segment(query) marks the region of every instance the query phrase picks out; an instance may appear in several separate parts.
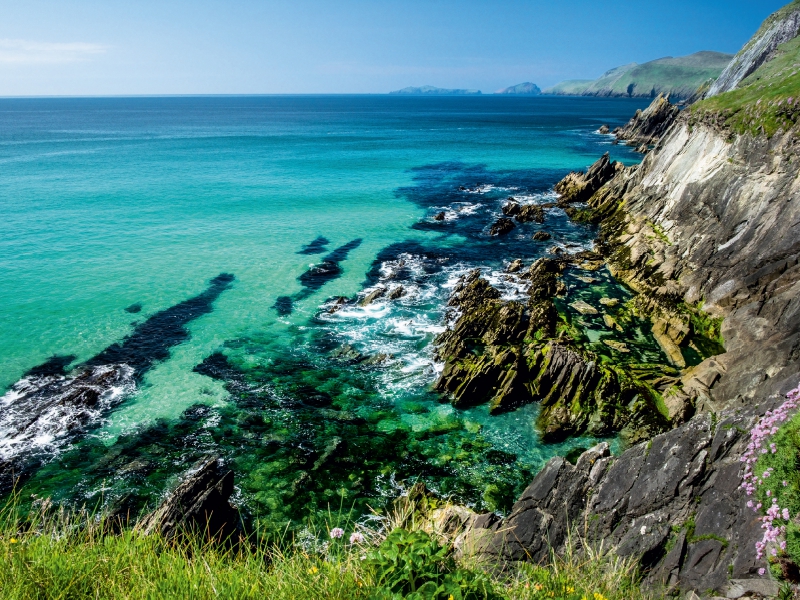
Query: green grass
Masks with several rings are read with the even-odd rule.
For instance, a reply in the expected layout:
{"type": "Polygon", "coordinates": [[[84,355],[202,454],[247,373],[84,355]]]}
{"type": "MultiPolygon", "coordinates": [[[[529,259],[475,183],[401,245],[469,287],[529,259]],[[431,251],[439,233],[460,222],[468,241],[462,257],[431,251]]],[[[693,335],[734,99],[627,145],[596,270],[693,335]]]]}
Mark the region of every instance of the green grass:
{"type": "Polygon", "coordinates": [[[787,131],[795,127],[800,116],[800,38],[796,38],[779,46],[776,57],[763,65],[739,84],[738,89],[698,102],[691,107],[690,123],[710,118],[719,119],[734,133],[755,135],[764,134],[771,137],[780,130],[787,131]]]}
{"type": "Polygon", "coordinates": [[[418,528],[411,532],[394,528],[391,535],[361,528],[367,539],[361,544],[350,544],[346,538],[331,540],[326,529],[278,544],[241,544],[233,548],[201,542],[202,536],[187,535],[179,545],[155,535],[145,536],[131,528],[114,533],[108,523],[84,513],[71,514],[50,510],[22,519],[12,502],[0,512],[0,596],[5,600],[42,599],[218,599],[393,599],[397,598],[451,600],[563,598],[569,600],[642,600],[634,561],[591,546],[579,555],[569,543],[567,552],[542,566],[522,565],[509,572],[492,574],[474,565],[457,563],[450,545],[418,528]]]}

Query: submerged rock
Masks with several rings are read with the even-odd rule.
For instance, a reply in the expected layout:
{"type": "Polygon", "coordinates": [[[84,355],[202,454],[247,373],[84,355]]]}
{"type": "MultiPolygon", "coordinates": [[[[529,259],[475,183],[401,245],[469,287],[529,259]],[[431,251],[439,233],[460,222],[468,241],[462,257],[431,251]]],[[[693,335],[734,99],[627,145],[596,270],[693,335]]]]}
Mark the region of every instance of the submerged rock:
{"type": "Polygon", "coordinates": [[[442,211],[434,215],[433,219],[436,221],[443,221],[445,220],[446,212],[442,211]]]}
{"type": "Polygon", "coordinates": [[[619,352],[626,353],[630,352],[630,351],[625,344],[616,340],[610,339],[603,339],[602,342],[606,345],[615,350],[619,352]]]}
{"type": "Polygon", "coordinates": [[[570,304],[575,310],[584,315],[593,315],[598,314],[598,310],[587,303],[583,301],[579,300],[570,304]]]}

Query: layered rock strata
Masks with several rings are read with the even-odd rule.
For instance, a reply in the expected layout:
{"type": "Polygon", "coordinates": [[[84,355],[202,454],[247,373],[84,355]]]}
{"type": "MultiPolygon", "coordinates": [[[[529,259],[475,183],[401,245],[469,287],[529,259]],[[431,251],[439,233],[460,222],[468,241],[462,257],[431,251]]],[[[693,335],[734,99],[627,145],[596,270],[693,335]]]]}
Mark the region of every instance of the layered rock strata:
{"type": "Polygon", "coordinates": [[[694,123],[683,115],[641,166],[626,168],[589,199],[588,217],[601,224],[599,249],[606,255],[611,271],[639,293],[639,310],[652,318],[655,335],[676,364],[693,351],[705,360],[684,372],[682,394],[700,410],[717,410],[791,388],[800,367],[800,241],[795,230],[800,222],[800,185],[798,181],[797,142],[792,133],[767,137],[735,136],[710,124],[694,123]]]}
{"type": "Polygon", "coordinates": [[[240,516],[238,510],[228,502],[234,490],[234,472],[221,467],[218,458],[212,457],[198,463],[185,477],[183,481],[163,500],[156,510],[142,518],[136,527],[145,534],[159,533],[167,539],[171,539],[189,531],[199,532],[208,538],[223,541],[230,540],[237,531],[240,523],[240,516]]]}
{"type": "Polygon", "coordinates": [[[782,9],[770,16],[755,35],[735,56],[731,62],[711,85],[705,97],[710,97],[733,90],[746,78],[774,56],[778,46],[796,37],[800,31],[800,4],[793,2],[782,9]]]}
{"type": "Polygon", "coordinates": [[[623,167],[621,163],[610,160],[609,153],[606,153],[588,169],[585,173],[573,172],[569,174],[555,186],[555,191],[560,195],[559,204],[566,204],[586,201],[603,185],[611,179],[623,167]]]}

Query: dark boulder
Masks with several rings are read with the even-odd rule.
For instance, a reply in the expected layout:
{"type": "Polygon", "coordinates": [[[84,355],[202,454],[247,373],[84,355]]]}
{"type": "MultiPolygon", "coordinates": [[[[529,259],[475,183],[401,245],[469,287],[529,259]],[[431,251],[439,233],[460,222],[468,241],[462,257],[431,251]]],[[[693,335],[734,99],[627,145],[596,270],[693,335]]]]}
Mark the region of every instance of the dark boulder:
{"type": "Polygon", "coordinates": [[[535,241],[546,241],[551,239],[551,234],[545,231],[538,231],[531,237],[535,241]]]}
{"type": "Polygon", "coordinates": [[[240,524],[239,510],[229,503],[229,499],[234,491],[234,472],[222,468],[217,456],[199,461],[179,485],[165,498],[155,511],[147,515],[138,523],[137,528],[145,534],[159,533],[167,539],[172,539],[190,531],[203,534],[208,540],[229,541],[238,531],[240,524]]]}
{"type": "Polygon", "coordinates": [[[442,211],[434,215],[433,219],[436,221],[443,221],[445,218],[445,213],[446,212],[442,211]]]}
{"type": "Polygon", "coordinates": [[[500,218],[491,226],[489,234],[492,236],[506,235],[515,228],[515,226],[512,220],[507,218],[500,218]]]}
{"type": "Polygon", "coordinates": [[[520,210],[520,205],[514,198],[510,197],[507,203],[502,207],[502,211],[504,215],[509,216],[514,216],[518,214],[520,210]]]}
{"type": "Polygon", "coordinates": [[[515,219],[520,223],[535,222],[540,224],[544,222],[544,211],[541,205],[530,204],[521,206],[515,215],[515,219]]]}

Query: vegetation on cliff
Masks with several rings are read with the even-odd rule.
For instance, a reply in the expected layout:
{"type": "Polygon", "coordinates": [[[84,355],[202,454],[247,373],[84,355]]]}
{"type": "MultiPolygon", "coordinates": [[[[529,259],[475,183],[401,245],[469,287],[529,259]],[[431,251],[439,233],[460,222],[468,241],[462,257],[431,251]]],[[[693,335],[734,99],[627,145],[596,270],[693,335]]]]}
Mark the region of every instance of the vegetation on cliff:
{"type": "Polygon", "coordinates": [[[765,414],[751,432],[751,440],[747,451],[742,458],[745,465],[742,487],[750,498],[747,505],[760,515],[764,532],[762,540],[755,544],[759,558],[766,557],[775,576],[795,582],[800,581],[800,473],[797,468],[800,463],[800,414],[794,414],[800,401],[800,387],[788,393],[788,400],[776,409],[765,414]]]}
{"type": "Polygon", "coordinates": [[[380,531],[354,527],[352,523],[303,531],[302,535],[278,543],[258,544],[242,542],[232,545],[204,541],[203,536],[187,534],[177,543],[158,534],[146,535],[131,529],[115,530],[116,523],[83,513],[70,514],[45,509],[30,519],[22,519],[10,503],[0,513],[0,588],[3,598],[11,600],[73,598],[122,599],[299,599],[409,599],[454,600],[562,598],[568,600],[636,600],[643,598],[633,563],[606,553],[594,553],[581,559],[573,550],[541,566],[524,565],[509,572],[490,574],[475,565],[459,564],[449,542],[413,523],[380,531]]]}

